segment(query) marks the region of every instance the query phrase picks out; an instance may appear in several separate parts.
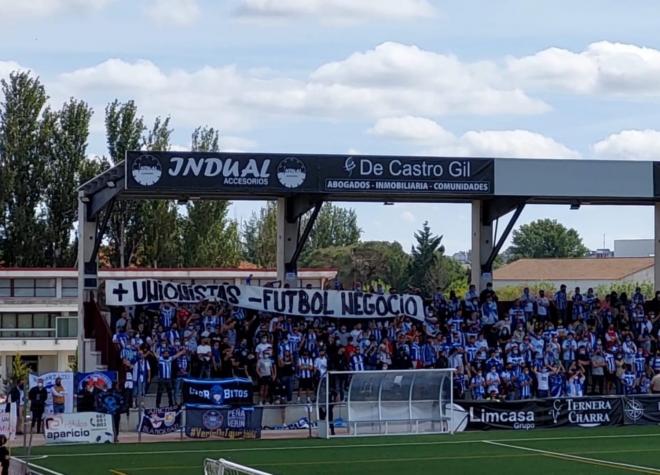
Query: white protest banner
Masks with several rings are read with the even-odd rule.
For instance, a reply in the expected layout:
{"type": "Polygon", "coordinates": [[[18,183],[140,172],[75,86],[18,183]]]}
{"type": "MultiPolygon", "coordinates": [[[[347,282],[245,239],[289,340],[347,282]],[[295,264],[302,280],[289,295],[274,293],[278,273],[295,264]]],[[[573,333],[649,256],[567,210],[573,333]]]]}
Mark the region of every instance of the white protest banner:
{"type": "Polygon", "coordinates": [[[416,295],[372,294],[359,292],[311,289],[272,288],[243,285],[211,284],[189,284],[151,279],[139,279],[135,280],[106,280],[106,304],[111,306],[122,305],[141,305],[162,302],[185,302],[192,303],[204,300],[217,300],[227,302],[232,305],[254,310],[296,316],[342,318],[385,318],[405,315],[418,320],[424,320],[424,306],[421,297],[416,295]]]}
{"type": "Polygon", "coordinates": [[[60,378],[65,391],[65,412],[69,413],[73,412],[74,404],[74,373],[69,371],[70,372],[50,372],[39,375],[31,374],[29,376],[29,387],[30,389],[36,386],[39,378],[43,379],[45,389],[47,390],[48,396],[46,402],[45,414],[52,414],[53,412],[52,396],[51,391],[57,378],[60,378]]]}
{"type": "Polygon", "coordinates": [[[0,412],[0,434],[4,435],[10,440],[15,439],[16,427],[17,420],[16,419],[16,412],[13,407],[10,412],[0,412]]]}
{"type": "Polygon", "coordinates": [[[61,414],[48,415],[44,420],[44,436],[47,444],[80,443],[110,443],[114,441],[114,435],[112,423],[112,415],[94,412],[79,412],[81,413],[61,414]]]}

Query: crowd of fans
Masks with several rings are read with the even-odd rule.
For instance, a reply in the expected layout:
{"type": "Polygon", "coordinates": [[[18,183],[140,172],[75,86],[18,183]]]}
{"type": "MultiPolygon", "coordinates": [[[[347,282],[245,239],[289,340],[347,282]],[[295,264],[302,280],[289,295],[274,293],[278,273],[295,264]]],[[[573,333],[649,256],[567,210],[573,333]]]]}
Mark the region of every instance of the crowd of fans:
{"type": "MultiPolygon", "coordinates": [[[[639,288],[632,296],[613,293],[600,298],[590,289],[584,294],[577,287],[570,295],[564,285],[553,295],[532,295],[527,288],[511,306],[500,303],[490,283],[480,294],[472,285],[462,299],[453,292],[447,296],[438,290],[428,302],[425,321],[421,322],[402,315],[390,319],[337,321],[333,319],[304,318],[252,312],[219,302],[202,302],[195,304],[164,304],[123,309],[113,323],[115,331],[113,339],[121,358],[120,384],[133,405],[155,384],[158,407],[166,393],[170,405],[179,402],[182,378],[251,378],[259,387],[259,404],[313,400],[319,380],[330,370],[354,371],[425,368],[455,368],[454,381],[455,399],[514,399],[611,394],[641,394],[660,391],[660,292],[648,303],[639,288]]],[[[343,398],[348,377],[334,377],[332,384],[339,398],[343,398]]],[[[372,292],[385,292],[381,286],[372,292]]]]}

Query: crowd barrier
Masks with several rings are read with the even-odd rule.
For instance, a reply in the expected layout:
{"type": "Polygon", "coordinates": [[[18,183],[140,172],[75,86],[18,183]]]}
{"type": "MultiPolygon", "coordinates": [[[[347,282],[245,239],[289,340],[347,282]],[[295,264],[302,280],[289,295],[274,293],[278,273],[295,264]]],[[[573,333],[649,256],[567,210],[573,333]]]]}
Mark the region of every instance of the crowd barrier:
{"type": "Polygon", "coordinates": [[[530,430],[537,428],[586,427],[632,425],[660,425],[660,395],[632,395],[630,396],[598,396],[574,398],[566,397],[550,399],[541,399],[517,401],[455,401],[452,422],[456,431],[497,429],[530,430]]]}

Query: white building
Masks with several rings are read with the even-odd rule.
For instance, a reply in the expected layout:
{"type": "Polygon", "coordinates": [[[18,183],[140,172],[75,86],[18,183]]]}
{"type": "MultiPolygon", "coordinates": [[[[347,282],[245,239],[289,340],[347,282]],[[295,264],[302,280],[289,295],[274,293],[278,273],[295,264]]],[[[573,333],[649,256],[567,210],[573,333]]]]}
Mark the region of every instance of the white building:
{"type": "Polygon", "coordinates": [[[627,239],[623,240],[614,240],[614,257],[647,257],[654,256],[655,249],[654,247],[654,239],[627,239]]]}
{"type": "MultiPolygon", "coordinates": [[[[68,370],[74,362],[78,346],[77,334],[78,322],[78,273],[76,269],[31,268],[19,269],[0,268],[0,380],[10,377],[13,360],[17,354],[37,373],[68,370]]],[[[99,280],[112,279],[154,278],[191,283],[244,283],[250,275],[252,285],[261,285],[276,280],[276,270],[238,269],[99,269],[99,280]]],[[[300,286],[311,285],[318,288],[336,276],[336,269],[303,269],[298,272],[300,286]]],[[[89,340],[90,347],[94,348],[94,342],[89,340]]]]}
{"type": "Polygon", "coordinates": [[[584,258],[538,259],[520,259],[495,270],[493,277],[493,285],[495,289],[508,286],[520,286],[540,282],[551,284],[557,289],[563,283],[571,290],[575,287],[579,287],[585,291],[590,287],[595,289],[599,286],[625,282],[639,283],[644,282],[654,282],[654,260],[651,256],[641,258],[606,258],[602,259],[584,258]]]}

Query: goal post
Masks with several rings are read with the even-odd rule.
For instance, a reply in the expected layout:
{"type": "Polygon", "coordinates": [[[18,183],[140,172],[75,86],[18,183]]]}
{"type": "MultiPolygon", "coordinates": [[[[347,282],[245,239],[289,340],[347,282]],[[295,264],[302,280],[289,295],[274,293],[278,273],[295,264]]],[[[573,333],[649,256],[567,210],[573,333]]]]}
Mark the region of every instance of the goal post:
{"type": "Polygon", "coordinates": [[[272,475],[269,473],[262,471],[222,459],[213,459],[207,458],[204,462],[204,475],[272,475]]]}
{"type": "Polygon", "coordinates": [[[454,369],[429,369],[391,370],[366,371],[329,371],[319,383],[316,406],[319,423],[319,437],[325,437],[424,434],[453,433],[453,425],[451,421],[453,410],[453,377],[454,369]]]}

